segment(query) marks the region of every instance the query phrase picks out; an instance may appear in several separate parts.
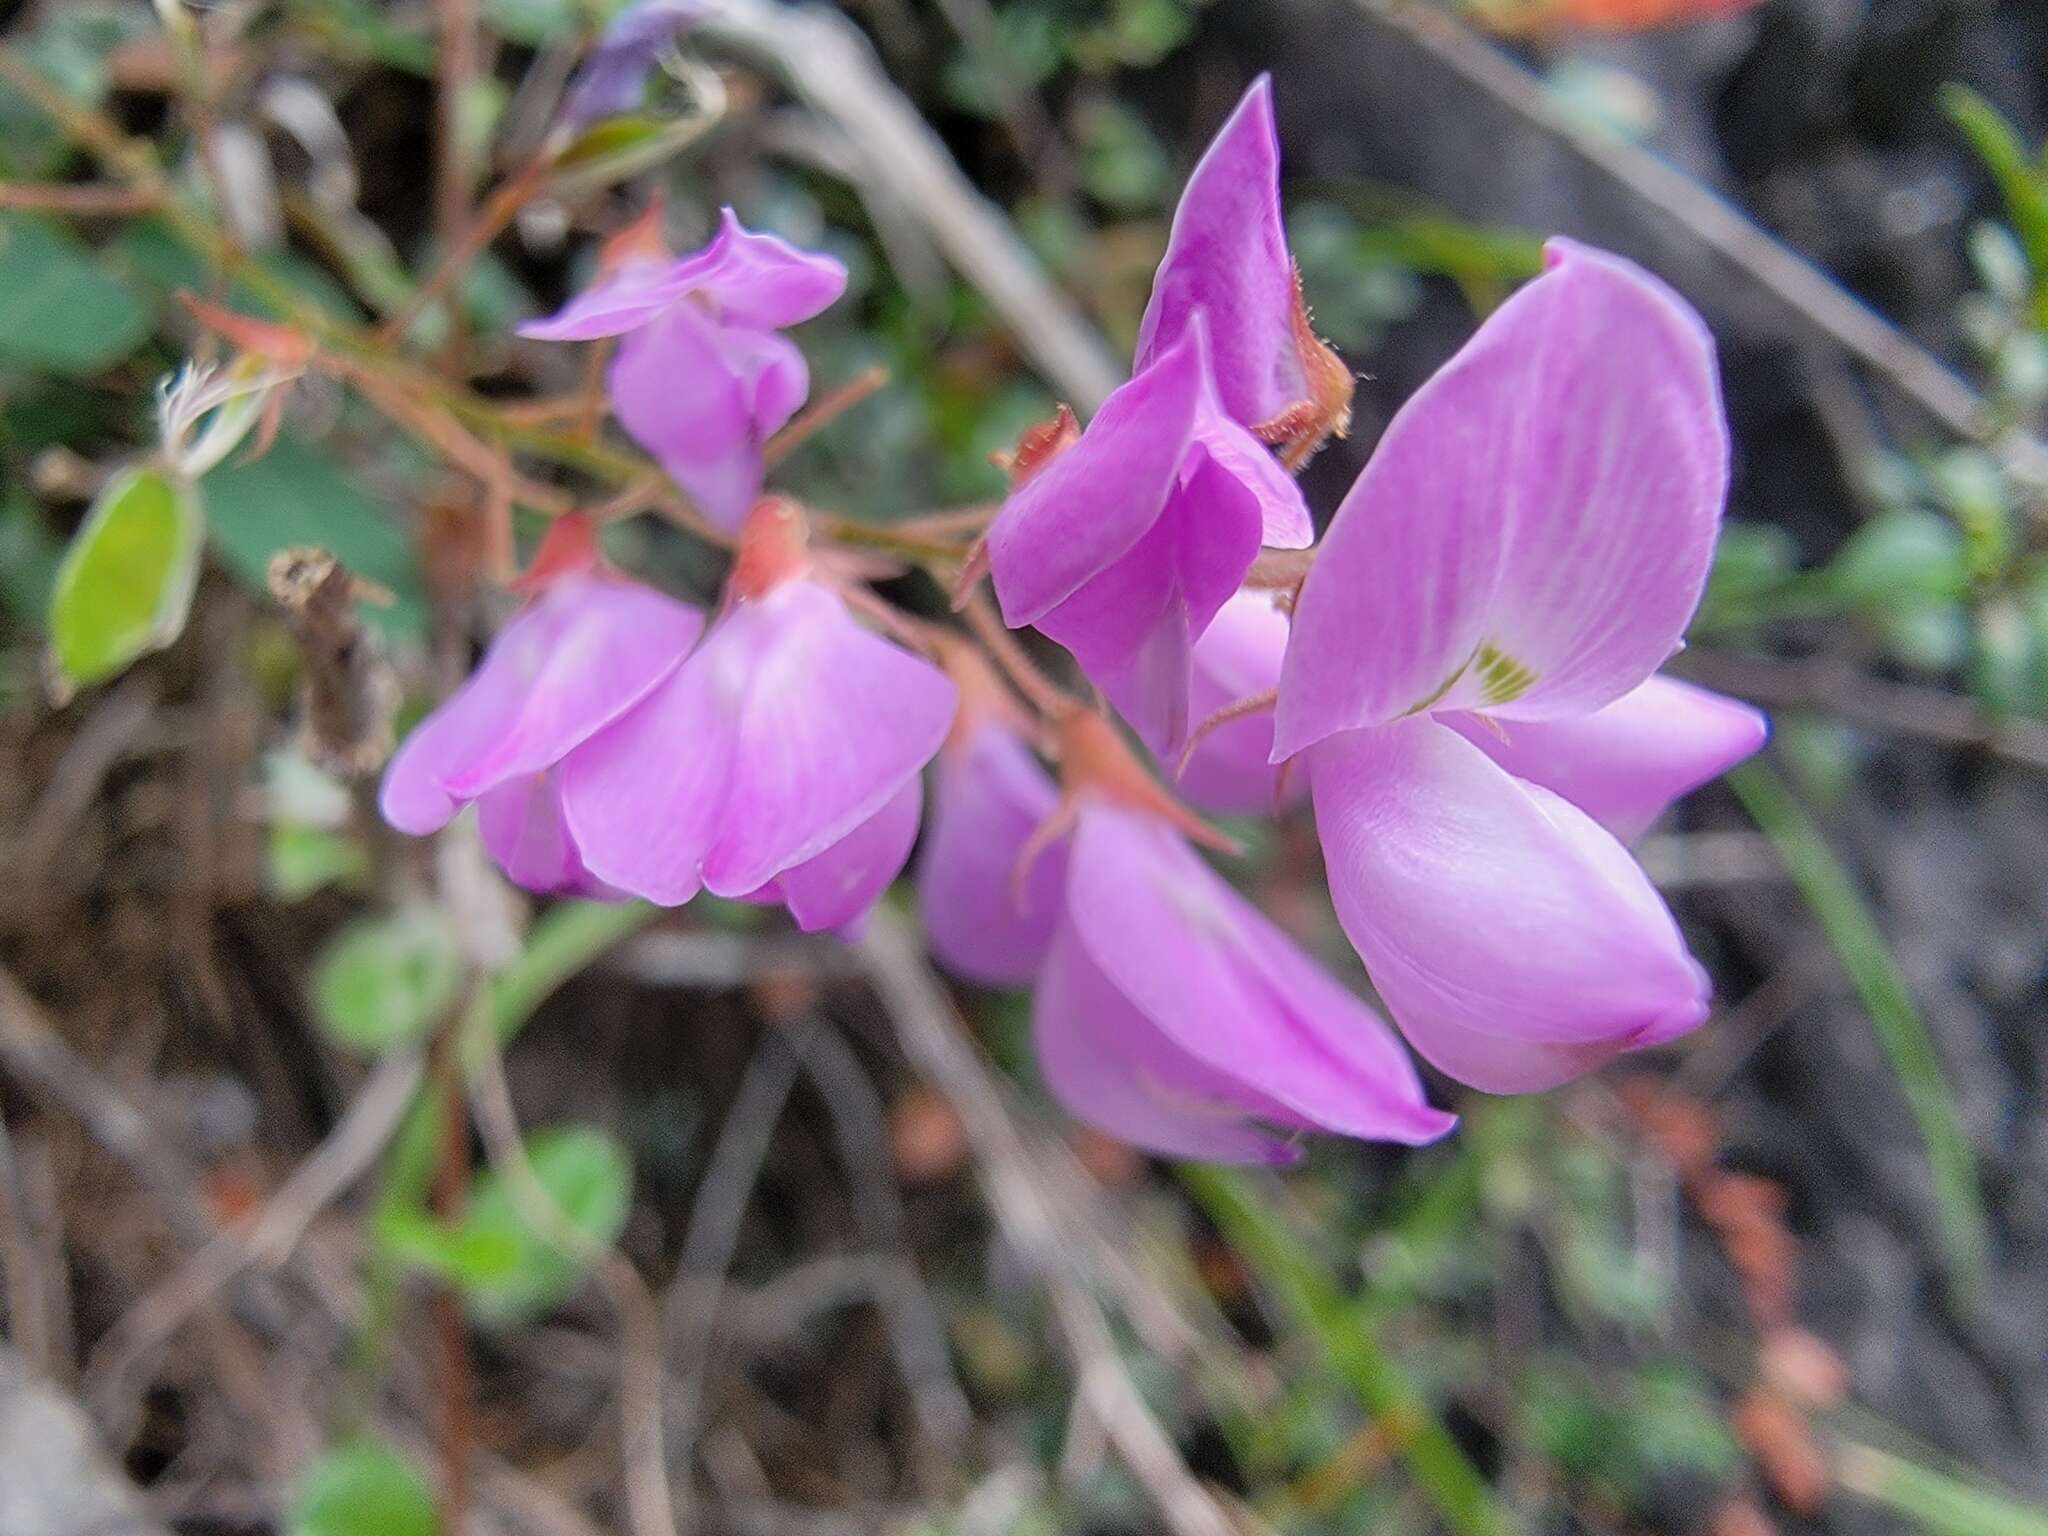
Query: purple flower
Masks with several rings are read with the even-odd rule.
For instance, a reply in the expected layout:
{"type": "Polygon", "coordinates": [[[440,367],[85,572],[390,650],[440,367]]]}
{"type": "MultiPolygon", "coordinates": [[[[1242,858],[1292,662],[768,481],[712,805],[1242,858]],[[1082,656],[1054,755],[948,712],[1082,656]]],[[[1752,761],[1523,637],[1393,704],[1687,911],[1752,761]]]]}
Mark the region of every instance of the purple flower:
{"type": "Polygon", "coordinates": [[[987,986],[1020,987],[1030,984],[1050,943],[1066,867],[1065,845],[1048,848],[1033,859],[1021,880],[1015,878],[1031,837],[1058,811],[1059,793],[1009,720],[996,713],[972,709],[963,702],[962,721],[938,758],[932,818],[918,872],[918,895],[931,951],[950,970],[987,986]]]}
{"type": "Polygon", "coordinates": [[[588,869],[598,880],[663,905],[680,905],[702,888],[727,898],[781,899],[806,930],[845,929],[865,914],[906,860],[919,818],[919,773],[941,746],[954,713],[957,690],[940,670],[859,626],[836,593],[813,577],[803,552],[800,516],[789,504],[769,499],[748,518],[724,614],[689,658],[625,718],[569,756],[560,773],[563,816],[588,869]]]}
{"type": "Polygon", "coordinates": [[[641,0],[613,17],[566,91],[557,119],[561,126],[574,130],[601,119],[632,112],[641,105],[646,76],[663,48],[711,9],[711,0],[641,0]]]}
{"type": "Polygon", "coordinates": [[[847,271],[832,257],[797,250],[776,237],[748,232],[726,208],[719,233],[704,250],[671,263],[635,250],[552,317],[522,325],[520,334],[545,341],[623,337],[608,380],[612,403],[622,425],[720,527],[736,529],[761,490],[764,445],[795,413],[808,394],[809,374],[802,353],[780,331],[823,312],[844,292],[847,271]]]}
{"type": "Polygon", "coordinates": [[[1614,701],[1588,714],[1504,724],[1476,714],[1448,714],[1443,721],[1476,745],[1509,774],[1562,796],[1624,841],[1638,837],[1677,799],[1760,750],[1769,732],[1762,713],[1736,700],[1658,674],[1614,701]]]}
{"type": "Polygon", "coordinates": [[[1189,725],[1192,647],[1242,581],[1263,544],[1300,549],[1313,539],[1312,525],[1298,489],[1264,446],[1220,407],[1212,381],[1205,324],[1198,313],[1149,366],[1111,395],[1079,440],[1042,464],[1014,490],[989,530],[986,550],[1004,620],[1012,627],[1034,625],[1067,648],[1145,738],[1176,750],[1189,725]]]}
{"type": "Polygon", "coordinates": [[[1077,713],[1063,728],[1064,798],[1006,722],[989,716],[974,722],[941,765],[938,810],[918,881],[933,950],[945,964],[974,979],[1005,985],[1037,979],[1032,1028],[1045,1081],[1071,1112],[1115,1136],[1163,1154],[1237,1161],[1291,1161],[1299,1132],[1315,1130],[1416,1145],[1449,1131],[1454,1118],[1428,1107],[1412,1065],[1387,1024],[1323,972],[1190,849],[1184,833],[1196,826],[1142,774],[1102,717],[1077,713]]]}
{"type": "Polygon", "coordinates": [[[1197,314],[1206,318],[1218,396],[1230,416],[1278,448],[1291,468],[1303,463],[1326,438],[1347,431],[1353,379],[1311,328],[1286,239],[1279,194],[1279,149],[1269,76],[1254,82],[1202,157],[1185,188],[1141,324],[1134,367],[1141,373],[1182,337],[1197,314]]]}
{"type": "Polygon", "coordinates": [[[399,831],[422,836],[447,824],[465,803],[476,801],[485,846],[515,881],[533,890],[604,894],[603,884],[590,875],[559,813],[559,767],[565,757],[631,711],[677,669],[703,629],[703,616],[695,610],[637,583],[599,569],[580,569],[557,578],[501,632],[470,679],[415,728],[390,762],[379,803],[385,819],[399,831]]]}
{"type": "MultiPolygon", "coordinates": [[[[1278,684],[1289,635],[1289,622],[1269,591],[1245,589],[1228,600],[1192,651],[1191,719],[1199,722],[1241,703],[1271,696],[1278,684]]],[[[1272,763],[1273,719],[1270,707],[1256,707],[1202,734],[1179,769],[1175,786],[1191,805],[1212,813],[1228,815],[1268,814],[1305,792],[1305,780],[1297,774],[1282,782],[1281,770],[1272,763]]],[[[1155,742],[1154,749],[1164,753],[1164,744],[1155,742]]]]}
{"type": "Polygon", "coordinates": [[[1708,987],[1663,902],[1598,814],[1631,831],[1673,795],[1758,746],[1761,723],[1734,704],[1648,681],[1679,641],[1703,588],[1726,494],[1728,447],[1712,341],[1696,314],[1662,284],[1620,259],[1557,240],[1544,275],[1513,296],[1399,414],[1338,512],[1296,604],[1276,712],[1275,760],[1305,751],[1336,911],[1399,1026],[1421,1053],[1449,1073],[1488,1091],[1528,1091],[1572,1078],[1622,1051],[1675,1037],[1706,1017],[1708,987]],[[1587,797],[1578,806],[1543,785],[1587,797]]]}

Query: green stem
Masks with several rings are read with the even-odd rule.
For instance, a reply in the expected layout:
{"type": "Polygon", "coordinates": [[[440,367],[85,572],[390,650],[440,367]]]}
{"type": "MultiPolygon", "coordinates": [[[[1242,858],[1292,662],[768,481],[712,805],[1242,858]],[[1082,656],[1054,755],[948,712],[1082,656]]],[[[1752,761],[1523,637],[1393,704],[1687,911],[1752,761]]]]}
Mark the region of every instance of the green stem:
{"type": "Polygon", "coordinates": [[[1508,1527],[1484,1479],[1374,1335],[1360,1309],[1349,1303],[1332,1278],[1290,1231],[1271,1200],[1240,1171],[1212,1165],[1183,1164],[1179,1174],[1218,1227],[1262,1277],[1295,1325],[1316,1338],[1334,1369],[1345,1379],[1368,1414],[1380,1424],[1448,1526],[1461,1536],[1497,1536],[1508,1527]]]}
{"type": "Polygon", "coordinates": [[[1765,763],[1753,761],[1730,771],[1726,780],[1762,832],[1771,840],[1859,993],[1896,1074],[1927,1150],[1953,1297],[1967,1307],[1981,1294],[1986,1243],[1982,1194],[1972,1149],[1937,1051],[1876,920],[1855,883],[1783,779],[1765,763]]]}

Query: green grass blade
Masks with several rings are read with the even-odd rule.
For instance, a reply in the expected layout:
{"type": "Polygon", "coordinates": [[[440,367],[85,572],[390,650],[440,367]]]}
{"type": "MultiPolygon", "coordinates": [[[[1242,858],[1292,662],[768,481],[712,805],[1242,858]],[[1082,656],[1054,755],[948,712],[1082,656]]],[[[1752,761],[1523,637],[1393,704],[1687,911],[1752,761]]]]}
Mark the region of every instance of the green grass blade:
{"type": "Polygon", "coordinates": [[[1874,1502],[1881,1503],[1912,1520],[1934,1536],[2048,1536],[2048,1509],[2023,1503],[1998,1490],[1941,1473],[1872,1447],[1853,1443],[1843,1446],[1840,1462],[1840,1478],[1845,1487],[1874,1502]]]}
{"type": "Polygon", "coordinates": [[[1180,1176],[1218,1227],[1256,1271],[1297,1326],[1316,1339],[1332,1367],[1351,1388],[1369,1415],[1385,1428],[1414,1477],[1436,1505],[1447,1525],[1461,1536],[1499,1536],[1507,1528],[1484,1479],[1381,1346],[1360,1309],[1349,1302],[1330,1275],[1288,1227],[1274,1205],[1241,1171],[1212,1165],[1183,1164],[1180,1176]]]}
{"type": "Polygon", "coordinates": [[[1965,1303],[1982,1294],[1986,1220],[1976,1161],[1934,1043],[1906,986],[1888,944],[1861,892],[1783,779],[1763,762],[1752,761],[1731,771],[1726,779],[1754,821],[1776,848],[1861,997],[1908,1101],[1929,1157],[1952,1292],[1965,1303]]]}

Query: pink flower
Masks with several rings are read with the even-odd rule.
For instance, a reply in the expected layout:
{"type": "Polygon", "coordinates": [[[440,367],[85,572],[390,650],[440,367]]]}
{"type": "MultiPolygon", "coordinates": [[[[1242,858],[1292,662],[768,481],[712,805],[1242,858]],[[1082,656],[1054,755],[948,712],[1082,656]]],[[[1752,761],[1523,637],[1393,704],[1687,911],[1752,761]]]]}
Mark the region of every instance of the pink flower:
{"type": "Polygon", "coordinates": [[[1557,240],[1544,275],[1511,298],[1399,414],[1338,512],[1296,604],[1276,712],[1275,760],[1304,752],[1337,913],[1399,1025],[1420,1052],[1448,1073],[1492,1092],[1550,1087],[1629,1049],[1681,1035],[1706,1017],[1708,985],[1647,877],[1589,811],[1631,832],[1670,799],[1760,745],[1761,721],[1734,704],[1650,679],[1679,642],[1706,578],[1726,491],[1728,451],[1712,342],[1699,318],[1664,285],[1619,259],[1557,240]]]}
{"type": "Polygon", "coordinates": [[[1760,750],[1769,732],[1764,715],[1739,701],[1657,674],[1614,701],[1588,714],[1501,724],[1484,715],[1451,713],[1442,718],[1510,774],[1560,795],[1624,841],[1638,837],[1677,799],[1760,750]]]}
{"type": "Polygon", "coordinates": [[[845,291],[846,269],[832,257],[797,250],[776,237],[748,232],[726,208],[718,236],[701,252],[667,263],[637,241],[617,256],[610,271],[552,317],[521,326],[521,335],[547,341],[623,336],[608,382],[619,422],[718,526],[736,529],[762,488],[764,444],[793,416],[808,394],[809,378],[803,355],[780,331],[827,309],[845,291]]]}
{"type": "Polygon", "coordinates": [[[1253,84],[1204,154],[1184,189],[1139,331],[1134,370],[1141,373],[1183,336],[1196,315],[1206,318],[1218,396],[1229,415],[1280,451],[1290,467],[1299,467],[1327,437],[1348,431],[1352,376],[1311,328],[1287,244],[1279,194],[1279,150],[1270,79],[1262,74],[1253,84]]]}
{"type": "MultiPolygon", "coordinates": [[[[1289,635],[1289,622],[1268,591],[1244,589],[1227,601],[1192,651],[1191,719],[1199,722],[1245,701],[1271,695],[1278,684],[1289,635]]],[[[1191,805],[1208,812],[1227,815],[1266,815],[1299,798],[1307,788],[1303,775],[1289,775],[1283,786],[1281,770],[1272,763],[1273,719],[1270,707],[1252,709],[1202,734],[1178,770],[1175,786],[1191,805]]],[[[1163,742],[1152,742],[1155,752],[1167,753],[1163,742]]]]}
{"type": "Polygon", "coordinates": [[[1076,714],[1064,727],[1063,759],[1070,785],[1065,802],[1017,738],[998,722],[982,721],[941,789],[963,811],[982,813],[978,824],[946,825],[946,798],[919,878],[927,922],[939,957],[972,977],[1009,983],[1037,974],[1032,1023],[1039,1064],[1049,1087],[1072,1113],[1117,1137],[1166,1155],[1233,1161],[1291,1162],[1299,1133],[1315,1130],[1413,1145],[1435,1140],[1455,1119],[1428,1106],[1412,1065],[1388,1025],[1319,969],[1293,942],[1194,853],[1183,832],[1195,824],[1142,776],[1102,717],[1076,714]],[[1018,881],[1019,863],[1036,842],[1044,844],[1018,881]]]}
{"type": "Polygon", "coordinates": [[[1023,740],[1027,722],[977,653],[964,647],[949,658],[949,668],[962,693],[956,724],[936,763],[933,813],[918,871],[917,888],[929,946],[941,963],[964,977],[990,986],[1021,987],[1031,983],[1050,941],[1067,863],[1063,844],[1040,851],[1018,879],[1020,861],[1034,834],[1058,811],[1060,795],[1023,740]]]}
{"type": "Polygon", "coordinates": [[[864,916],[907,859],[920,811],[919,774],[944,740],[955,709],[956,688],[937,668],[859,626],[836,593],[815,578],[803,550],[801,516],[787,502],[763,501],[747,520],[725,612],[695,651],[633,712],[570,756],[560,772],[563,816],[590,872],[599,880],[662,905],[680,905],[702,888],[728,898],[782,899],[806,930],[844,929],[864,916]]]}
{"type": "Polygon", "coordinates": [[[1068,649],[1143,736],[1176,750],[1188,728],[1191,648],[1242,581],[1263,543],[1297,549],[1310,543],[1314,531],[1299,491],[1265,447],[1221,408],[1212,383],[1204,320],[1198,313],[1146,369],[1111,395],[1079,440],[1039,466],[1014,490],[989,530],[986,551],[1004,619],[1012,628],[1032,624],[1068,649]]]}
{"type": "MultiPolygon", "coordinates": [[[[416,727],[392,759],[382,785],[379,808],[392,827],[416,836],[442,828],[466,803],[477,802],[485,846],[515,881],[533,890],[602,894],[560,818],[558,768],[564,758],[633,709],[675,671],[703,630],[700,612],[596,565],[593,543],[588,562],[576,561],[503,629],[470,679],[416,727]]],[[[572,524],[563,519],[557,530],[576,538],[572,524]]]]}

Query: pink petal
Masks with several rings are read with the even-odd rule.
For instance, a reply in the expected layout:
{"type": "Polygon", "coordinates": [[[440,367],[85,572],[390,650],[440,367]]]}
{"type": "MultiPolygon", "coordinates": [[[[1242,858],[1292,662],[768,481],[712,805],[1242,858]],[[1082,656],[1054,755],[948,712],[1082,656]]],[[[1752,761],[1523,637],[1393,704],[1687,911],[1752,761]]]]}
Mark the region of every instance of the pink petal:
{"type": "Polygon", "coordinates": [[[1103,978],[1173,1046],[1225,1083],[1247,1113],[1354,1136],[1419,1144],[1444,1135],[1453,1119],[1427,1106],[1417,1074],[1391,1029],[1360,1001],[1333,982],[1253,905],[1228,886],[1165,823],[1092,800],[1084,802],[1069,864],[1065,920],[1103,978]]]}
{"type": "Polygon", "coordinates": [[[479,832],[486,849],[512,881],[534,892],[614,899],[621,895],[590,877],[562,820],[557,787],[551,775],[543,774],[508,781],[486,792],[478,801],[479,832]]]}
{"type": "Polygon", "coordinates": [[[1033,832],[1055,812],[1059,792],[1023,742],[1001,724],[982,723],[964,743],[949,744],[938,757],[933,813],[918,874],[919,903],[932,953],[950,969],[970,979],[997,987],[1029,984],[1047,949],[1060,906],[1067,860],[1064,841],[1037,856],[1020,892],[1012,883],[1017,862],[1033,832]]]}
{"type": "Polygon", "coordinates": [[[1181,481],[1151,528],[1133,548],[1038,621],[1036,626],[1068,649],[1142,736],[1177,752],[1191,722],[1191,650],[1225,602],[1235,593],[1257,555],[1263,519],[1259,488],[1236,477],[1230,464],[1197,445],[1184,462],[1181,481]]]}
{"type": "Polygon", "coordinates": [[[1034,993],[1032,1015],[1035,1058],[1048,1088],[1071,1114],[1118,1138],[1161,1155],[1210,1161],[1285,1164],[1299,1159],[1299,1149],[1291,1140],[1261,1129],[1246,1118],[1245,1094],[1225,1075],[1203,1066],[1177,1047],[1106,978],[1068,921],[1060,924],[1034,993]]]}
{"type": "Polygon", "coordinates": [[[886,806],[939,750],[958,702],[955,686],[938,668],[860,627],[834,593],[809,580],[795,580],[732,612],[713,639],[730,635],[735,664],[721,682],[740,705],[730,778],[716,843],[704,859],[704,885],[718,895],[741,896],[832,846],[886,806]]]}
{"type": "Polygon", "coordinates": [[[745,657],[735,656],[730,622],[718,625],[691,658],[639,707],[569,755],[558,772],[563,818],[588,870],[600,881],[666,907],[687,902],[701,888],[701,864],[720,827],[738,728],[728,678],[736,669],[744,675],[745,657]]]}
{"type": "Polygon", "coordinates": [[[1588,817],[1551,793],[1511,777],[1457,733],[1429,718],[1418,718],[1327,739],[1316,747],[1309,764],[1318,827],[1338,916],[1402,1031],[1421,1054],[1478,1088],[1514,1092],[1560,1080],[1610,1052],[1668,1039],[1699,1024],[1707,1012],[1705,976],[1689,955],[1667,908],[1622,846],[1588,817]]]}
{"type": "Polygon", "coordinates": [[[417,836],[444,826],[461,804],[513,779],[541,772],[639,702],[679,665],[702,630],[702,613],[639,583],[601,574],[561,578],[505,627],[467,683],[418,725],[389,764],[379,802],[387,822],[417,836]]]}
{"type": "Polygon", "coordinates": [[[730,207],[722,209],[720,230],[707,248],[676,263],[668,281],[680,291],[705,295],[728,324],[749,329],[782,329],[816,316],[840,298],[847,283],[847,270],[835,257],[800,250],[776,236],[746,231],[730,207]]]}
{"type": "Polygon", "coordinates": [[[916,838],[922,812],[922,782],[914,776],[875,814],[833,845],[806,861],[784,871],[774,882],[797,924],[804,932],[845,931],[862,921],[905,866],[916,838]]]}
{"type": "Polygon", "coordinates": [[[1178,483],[1203,391],[1203,342],[1197,326],[1150,367],[1113,392],[1078,441],[1050,461],[1010,496],[989,530],[987,547],[992,577],[1006,623],[1014,628],[1034,624],[1139,544],[1160,517],[1178,483]]]}
{"type": "Polygon", "coordinates": [[[1744,703],[1670,678],[1655,675],[1619,699],[1590,714],[1558,719],[1492,722],[1481,716],[1453,713],[1439,717],[1514,776],[1546,788],[1572,803],[1623,840],[1639,836],[1677,799],[1760,750],[1769,732],[1766,717],[1744,703]]]}
{"type": "Polygon", "coordinates": [[[721,335],[721,346],[729,366],[741,380],[752,423],[754,439],[762,443],[788,423],[807,398],[809,386],[808,366],[802,352],[786,337],[774,332],[727,327],[721,335]]]}
{"type": "Polygon", "coordinates": [[[1674,649],[1702,591],[1726,491],[1727,443],[1712,343],[1698,317],[1662,283],[1621,260],[1560,240],[1548,246],[1549,270],[1512,297],[1400,411],[1338,512],[1300,596],[1277,716],[1276,751],[1287,756],[1337,731],[1384,723],[1421,710],[1485,707],[1501,717],[1536,718],[1590,712],[1643,681],[1674,649]]]}
{"type": "Polygon", "coordinates": [[[718,322],[692,302],[676,305],[622,342],[610,373],[609,390],[619,421],[635,442],[652,455],[713,522],[730,530],[737,527],[758,495],[763,477],[761,442],[755,425],[754,380],[734,365],[732,350],[718,322]]]}
{"type": "Polygon", "coordinates": [[[1193,436],[1203,451],[1224,476],[1251,496],[1260,513],[1262,546],[1284,549],[1302,549],[1315,542],[1314,522],[1296,481],[1258,438],[1221,413],[1206,409],[1199,414],[1193,436]]]}
{"type": "Polygon", "coordinates": [[[1270,78],[1262,75],[1252,86],[1205,153],[1185,187],[1139,333],[1135,369],[1142,371],[1183,333],[1191,315],[1206,311],[1215,375],[1225,408],[1239,422],[1250,426],[1274,418],[1308,394],[1293,333],[1294,268],[1287,248],[1279,198],[1279,146],[1273,118],[1270,78]]]}
{"type": "Polygon", "coordinates": [[[583,341],[622,335],[648,324],[682,295],[670,280],[671,267],[658,260],[632,260],[599,279],[571,299],[553,315],[520,324],[517,334],[528,339],[551,341],[583,341]]]}
{"type": "MultiPolygon", "coordinates": [[[[1192,650],[1191,721],[1198,723],[1226,707],[1273,690],[1278,682],[1289,633],[1288,617],[1275,606],[1272,593],[1246,589],[1230,598],[1192,650]]],[[[1195,748],[1174,786],[1195,807],[1220,814],[1269,814],[1276,809],[1279,771],[1270,761],[1273,738],[1273,716],[1271,706],[1212,730],[1195,748]]],[[[1306,791],[1305,775],[1290,775],[1289,799],[1297,799],[1306,791]]],[[[1168,749],[1157,740],[1148,743],[1164,756],[1168,749]]]]}

